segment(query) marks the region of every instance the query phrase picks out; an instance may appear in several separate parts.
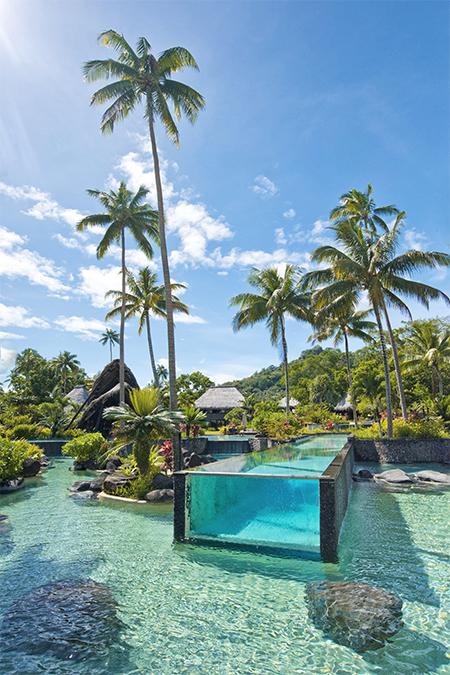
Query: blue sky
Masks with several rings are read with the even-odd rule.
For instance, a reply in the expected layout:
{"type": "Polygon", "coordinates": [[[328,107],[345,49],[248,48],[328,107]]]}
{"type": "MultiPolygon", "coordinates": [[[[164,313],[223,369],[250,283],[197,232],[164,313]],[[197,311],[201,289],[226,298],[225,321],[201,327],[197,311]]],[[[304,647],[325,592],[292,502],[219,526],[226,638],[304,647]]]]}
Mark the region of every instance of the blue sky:
{"type": "MultiPolygon", "coordinates": [[[[99,133],[100,109],[89,108],[90,87],[81,79],[81,63],[110,53],[95,42],[98,33],[110,27],[122,31],[130,42],[145,34],[156,51],[179,44],[191,49],[201,69],[183,78],[203,93],[208,103],[195,126],[181,124],[181,148],[175,148],[159,130],[159,146],[163,160],[173,278],[189,285],[183,298],[191,307],[190,322],[177,324],[177,360],[179,373],[200,368],[218,382],[246,375],[279,359],[263,327],[232,334],[228,297],[244,289],[249,267],[291,261],[308,268],[310,251],[326,237],[327,215],[344,191],[373,184],[378,202],[395,203],[408,213],[403,246],[448,250],[450,210],[448,157],[449,143],[449,5],[445,2],[94,2],[0,0],[0,77],[2,96],[0,117],[0,329],[2,380],[18,351],[30,345],[49,358],[65,348],[77,354],[88,373],[96,373],[108,359],[107,349],[97,343],[105,315],[104,291],[119,284],[117,252],[98,263],[93,252],[99,236],[77,237],[74,226],[80,216],[97,209],[95,202],[85,194],[86,187],[103,189],[111,179],[125,178],[132,188],[143,182],[155,193],[143,119],[137,112],[106,138],[99,133]]],[[[127,324],[126,359],[142,384],[151,378],[145,340],[137,336],[137,324],[127,324]]],[[[306,345],[309,326],[288,322],[289,357],[294,358],[306,345]]],[[[157,358],[167,356],[163,323],[153,322],[157,358]]],[[[442,271],[426,274],[426,280],[450,291],[449,277],[442,271]]],[[[429,314],[449,314],[445,305],[435,302],[429,314]]],[[[130,252],[130,267],[143,264],[136,251],[130,252]]],[[[426,309],[411,305],[415,317],[427,316],[426,309]]]]}

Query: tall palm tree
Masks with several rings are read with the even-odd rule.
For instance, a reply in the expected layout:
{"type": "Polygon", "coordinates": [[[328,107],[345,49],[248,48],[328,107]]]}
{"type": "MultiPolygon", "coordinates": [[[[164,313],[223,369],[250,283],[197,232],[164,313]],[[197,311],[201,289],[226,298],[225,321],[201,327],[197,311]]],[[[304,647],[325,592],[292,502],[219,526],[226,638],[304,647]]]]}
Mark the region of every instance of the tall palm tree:
{"type": "Polygon", "coordinates": [[[142,186],[134,194],[130,192],[122,180],[118,189],[107,192],[96,190],[87,190],[88,194],[98,199],[106,210],[102,213],[92,214],[82,219],[77,226],[78,231],[82,231],[93,225],[99,225],[106,226],[106,230],[97,248],[97,258],[101,260],[113,245],[119,245],[121,249],[121,259],[122,295],[120,329],[120,359],[119,363],[120,401],[121,406],[125,400],[125,385],[124,372],[125,366],[124,343],[125,317],[126,270],[126,231],[128,230],[136,242],[138,248],[146,254],[149,259],[153,256],[153,249],[149,239],[159,242],[158,229],[157,225],[158,215],[145,201],[149,190],[142,186]]]}
{"type": "Polygon", "coordinates": [[[376,369],[372,367],[357,370],[353,384],[353,396],[360,398],[361,397],[365,397],[370,404],[377,423],[379,427],[380,435],[382,434],[382,429],[380,415],[382,392],[383,377],[378,375],[376,369]]]}
{"type": "Polygon", "coordinates": [[[61,379],[63,395],[67,393],[67,378],[69,374],[77,371],[80,366],[80,363],[75,354],[73,354],[68,351],[63,351],[51,361],[52,369],[61,379]]]}
{"type": "Polygon", "coordinates": [[[242,293],[230,298],[230,306],[237,306],[239,309],[233,319],[233,329],[236,331],[255,324],[264,321],[270,332],[270,337],[272,344],[281,346],[285,378],[286,404],[286,414],[290,415],[288,356],[285,325],[286,316],[307,322],[311,318],[309,293],[304,292],[301,287],[301,276],[299,268],[294,265],[286,265],[284,272],[279,271],[276,267],[261,269],[253,268],[248,277],[248,283],[259,293],[242,293]]]}
{"type": "Polygon", "coordinates": [[[318,288],[314,295],[314,302],[320,308],[324,308],[332,302],[336,311],[351,304],[355,307],[363,292],[367,293],[374,313],[379,333],[385,377],[388,424],[388,435],[392,437],[392,401],[388,358],[382,319],[382,314],[387,317],[387,305],[395,307],[410,316],[409,308],[398,295],[403,295],[416,299],[427,307],[431,299],[443,298],[450,303],[447,295],[434,287],[408,278],[417,270],[450,265],[450,257],[447,253],[410,250],[396,256],[401,229],[404,223],[404,214],[399,212],[393,225],[387,229],[385,234],[371,240],[366,237],[361,225],[348,219],[338,220],[331,228],[335,234],[337,246],[327,245],[317,248],[312,255],[312,260],[321,264],[328,263],[330,267],[308,273],[304,279],[306,286],[318,288]]]}
{"type": "MultiPolygon", "coordinates": [[[[159,376],[154,354],[150,322],[151,315],[166,320],[167,316],[166,309],[166,299],[164,285],[158,284],[156,273],[151,271],[148,266],[139,271],[136,277],[129,271],[127,275],[127,283],[128,289],[125,295],[125,321],[137,315],[139,319],[138,335],[140,335],[145,325],[149,352],[155,387],[159,388],[159,376]]],[[[107,321],[121,314],[122,296],[121,291],[111,290],[105,295],[114,299],[114,307],[106,316],[107,321]]],[[[189,310],[186,304],[173,294],[176,290],[182,290],[186,288],[185,284],[172,282],[171,285],[173,309],[188,314],[189,310]]]]}
{"type": "Polygon", "coordinates": [[[350,304],[347,308],[343,307],[333,313],[333,307],[332,305],[325,310],[322,310],[315,315],[314,319],[315,327],[315,331],[311,338],[312,342],[320,342],[332,338],[336,348],[343,340],[345,348],[348,388],[351,398],[355,427],[357,427],[357,409],[352,384],[352,373],[348,338],[353,337],[358,338],[366,342],[372,341],[372,337],[369,332],[376,327],[375,323],[366,318],[371,314],[370,310],[355,311],[350,304]]]}
{"type": "Polygon", "coordinates": [[[84,74],[88,82],[115,78],[114,82],[107,84],[92,95],[91,104],[102,104],[112,101],[104,113],[101,122],[102,133],[111,133],[117,121],[124,119],[142,102],[144,106],[144,115],[148,124],[154,168],[157,198],[162,267],[166,298],[170,407],[173,411],[177,408],[175,347],[174,324],[170,274],[166,238],[163,194],[155,129],[155,123],[159,120],[162,124],[167,135],[177,145],[179,140],[179,134],[176,122],[184,115],[190,122],[194,122],[205,103],[203,96],[193,88],[173,78],[173,74],[186,68],[198,69],[197,63],[191,53],[183,47],[173,47],[164,51],[157,57],[152,53],[151,46],[145,37],[138,38],[135,51],[121,34],[113,30],[109,30],[99,35],[99,41],[117,53],[117,59],[95,60],[87,62],[84,66],[84,74]]]}
{"type": "Polygon", "coordinates": [[[107,328],[102,334],[99,341],[103,346],[109,345],[110,353],[110,361],[114,360],[113,359],[113,355],[112,353],[113,345],[118,345],[120,341],[119,334],[115,329],[107,328]]]}
{"type": "Polygon", "coordinates": [[[432,391],[433,396],[439,395],[441,397],[443,394],[443,383],[441,371],[443,363],[450,361],[450,330],[446,329],[440,330],[435,321],[416,321],[411,324],[409,328],[409,332],[405,340],[408,356],[405,361],[405,365],[409,368],[413,368],[422,365],[424,365],[429,368],[431,373],[432,391]]]}

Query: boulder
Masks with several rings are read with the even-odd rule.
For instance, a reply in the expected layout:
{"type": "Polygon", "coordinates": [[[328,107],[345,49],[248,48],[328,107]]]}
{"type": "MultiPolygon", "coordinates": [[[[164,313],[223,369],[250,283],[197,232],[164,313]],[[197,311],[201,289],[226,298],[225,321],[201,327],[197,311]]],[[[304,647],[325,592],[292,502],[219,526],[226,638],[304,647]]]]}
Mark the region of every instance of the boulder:
{"type": "Polygon", "coordinates": [[[31,457],[27,457],[24,461],[22,467],[23,476],[26,478],[36,476],[40,472],[41,468],[41,464],[40,460],[31,457]]]}
{"type": "Polygon", "coordinates": [[[174,493],[173,489],[161,489],[157,490],[152,490],[145,495],[145,500],[149,502],[155,503],[159,503],[173,501],[174,493]]]}
{"type": "Polygon", "coordinates": [[[436,483],[447,485],[450,485],[450,474],[447,474],[431,470],[423,470],[425,471],[420,471],[415,474],[416,479],[420,481],[436,483]]]}
{"type": "Polygon", "coordinates": [[[201,466],[203,464],[203,460],[201,456],[196,453],[192,453],[187,460],[186,464],[187,468],[193,468],[201,466]]]}
{"type": "Polygon", "coordinates": [[[133,480],[137,477],[134,475],[126,475],[120,471],[116,471],[106,477],[103,483],[103,489],[106,493],[111,494],[116,494],[119,488],[124,488],[128,487],[133,480]]]}
{"type": "Polygon", "coordinates": [[[373,475],[371,471],[367,469],[361,469],[355,473],[351,474],[354,481],[361,482],[369,481],[373,480],[373,475]]]}
{"type": "Polygon", "coordinates": [[[98,495],[98,493],[93,491],[89,489],[90,490],[85,490],[77,492],[72,492],[71,491],[70,496],[74,498],[86,500],[93,500],[97,499],[98,495]]]}
{"type": "Polygon", "coordinates": [[[1,514],[0,515],[0,522],[4,522],[7,521],[8,517],[7,515],[1,514]]]}
{"type": "Polygon", "coordinates": [[[173,489],[173,476],[167,476],[159,472],[153,479],[151,485],[151,490],[160,490],[173,489]]]}
{"type": "Polygon", "coordinates": [[[388,470],[378,474],[374,474],[374,479],[378,481],[382,481],[393,484],[406,484],[415,482],[413,476],[408,474],[400,469],[394,469],[392,470],[388,470]]]}
{"type": "Polygon", "coordinates": [[[351,648],[358,652],[381,648],[389,638],[393,637],[403,625],[402,616],[402,600],[395,595],[382,589],[362,583],[350,582],[332,582],[323,581],[309,583],[306,590],[309,617],[313,624],[337,643],[351,648]]]}
{"type": "Polygon", "coordinates": [[[91,481],[87,480],[82,480],[78,481],[75,481],[69,489],[70,492],[82,492],[90,490],[91,481]]]}
{"type": "Polygon", "coordinates": [[[119,456],[115,455],[110,457],[109,457],[106,463],[106,471],[113,473],[111,472],[113,472],[120,467],[122,463],[122,459],[119,456]]]}
{"type": "Polygon", "coordinates": [[[103,488],[104,481],[106,480],[106,475],[105,475],[90,481],[90,487],[89,489],[95,492],[101,492],[103,488]]]}
{"type": "Polygon", "coordinates": [[[18,477],[20,478],[5,481],[0,484],[0,494],[5,493],[12,492],[24,487],[24,481],[23,477],[18,477]]]}
{"type": "Polygon", "coordinates": [[[72,469],[74,471],[95,470],[99,467],[98,466],[96,461],[92,459],[84,461],[82,461],[74,460],[72,469]]]}
{"type": "Polygon", "coordinates": [[[88,580],[67,580],[43,585],[20,597],[4,614],[0,629],[0,644],[4,654],[12,653],[18,665],[27,662],[27,672],[40,672],[44,666],[53,672],[66,672],[67,666],[58,668],[48,659],[55,658],[66,664],[80,662],[83,672],[90,672],[86,663],[89,659],[96,660],[100,654],[106,654],[117,641],[122,626],[116,612],[116,604],[108,587],[100,583],[88,580]]]}

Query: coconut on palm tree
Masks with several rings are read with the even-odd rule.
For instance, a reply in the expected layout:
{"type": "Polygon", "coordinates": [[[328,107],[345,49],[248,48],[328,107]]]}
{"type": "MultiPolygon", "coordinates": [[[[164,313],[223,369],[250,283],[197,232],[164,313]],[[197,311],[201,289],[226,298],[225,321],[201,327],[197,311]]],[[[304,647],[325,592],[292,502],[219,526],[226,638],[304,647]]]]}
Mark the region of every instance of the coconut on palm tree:
{"type": "Polygon", "coordinates": [[[147,38],[139,37],[135,51],[121,34],[113,30],[108,30],[99,36],[100,43],[113,49],[117,55],[117,59],[94,60],[84,64],[84,74],[88,82],[115,79],[93,94],[91,104],[102,104],[112,102],[103,114],[101,125],[102,133],[112,133],[116,122],[123,119],[142,102],[144,106],[144,115],[148,125],[154,168],[157,198],[162,267],[166,298],[170,406],[173,411],[177,408],[174,323],[170,273],[165,230],[165,217],[162,185],[155,129],[156,122],[160,121],[168,137],[177,145],[179,140],[177,121],[184,116],[193,123],[206,103],[201,94],[191,87],[173,78],[174,74],[186,68],[198,69],[197,63],[191,53],[183,47],[169,48],[156,57],[147,38]]]}
{"type": "Polygon", "coordinates": [[[68,351],[63,351],[56,357],[52,359],[51,364],[54,371],[61,379],[61,384],[63,396],[67,393],[67,379],[70,374],[76,372],[80,366],[80,363],[75,354],[72,354],[68,351]]]}
{"type": "Polygon", "coordinates": [[[335,310],[351,305],[355,307],[362,298],[363,292],[367,294],[375,316],[380,338],[386,386],[386,396],[388,423],[388,435],[392,437],[392,401],[388,357],[382,320],[382,314],[387,317],[387,305],[392,306],[411,316],[410,311],[400,295],[406,296],[417,300],[428,307],[430,300],[443,298],[450,303],[448,296],[437,288],[408,278],[417,270],[450,265],[450,257],[447,253],[410,250],[396,256],[396,252],[399,246],[401,229],[404,223],[404,213],[399,213],[393,225],[372,243],[365,235],[361,225],[346,219],[339,220],[331,228],[335,234],[337,246],[327,245],[317,248],[312,255],[312,260],[321,264],[328,263],[330,267],[308,273],[304,279],[306,286],[318,288],[313,297],[317,307],[324,309],[332,302],[335,310]]]}
{"type": "Polygon", "coordinates": [[[237,331],[264,321],[269,331],[272,344],[281,347],[285,380],[286,402],[286,415],[290,414],[288,356],[286,334],[286,318],[290,317],[304,321],[309,321],[311,317],[310,306],[310,295],[302,289],[300,269],[294,265],[286,265],[283,272],[275,267],[262,269],[253,268],[248,277],[248,282],[252,288],[256,289],[257,293],[244,293],[234,296],[230,301],[230,306],[237,306],[239,309],[233,319],[233,329],[237,331]]]}
{"type": "Polygon", "coordinates": [[[113,345],[117,345],[120,341],[119,334],[115,329],[107,328],[102,334],[99,341],[103,346],[109,345],[110,353],[110,362],[113,358],[112,348],[113,350],[113,345]]]}
{"type": "Polygon", "coordinates": [[[433,396],[443,396],[443,381],[441,371],[444,363],[450,363],[450,331],[447,329],[441,329],[435,321],[415,321],[409,325],[408,333],[405,339],[405,345],[408,355],[405,361],[405,366],[410,369],[423,365],[430,369],[433,396]]]}
{"type": "Polygon", "coordinates": [[[141,389],[131,389],[130,394],[130,405],[113,406],[108,408],[104,411],[103,416],[106,420],[116,423],[115,436],[115,449],[121,449],[132,443],[134,456],[141,475],[145,476],[149,468],[150,453],[155,440],[173,436],[177,431],[178,426],[184,419],[181,413],[165,409],[159,402],[159,393],[155,387],[141,389]]]}
{"type": "Polygon", "coordinates": [[[145,201],[148,191],[145,187],[141,186],[135,194],[129,191],[122,180],[117,190],[112,189],[108,192],[96,190],[87,190],[88,194],[98,199],[104,207],[105,212],[88,215],[80,221],[77,226],[78,231],[83,231],[94,225],[106,226],[106,230],[97,248],[97,258],[101,259],[115,245],[120,247],[121,253],[121,268],[122,288],[121,292],[120,341],[119,379],[120,387],[120,405],[125,402],[125,367],[124,344],[126,276],[126,232],[130,233],[140,250],[150,259],[153,255],[153,249],[150,240],[159,243],[158,229],[157,225],[158,215],[145,201]]]}
{"type": "Polygon", "coordinates": [[[328,339],[333,338],[333,342],[336,347],[343,341],[344,342],[347,372],[348,388],[351,398],[353,413],[353,419],[356,427],[357,425],[357,408],[352,385],[352,373],[349,346],[349,337],[359,338],[365,342],[368,342],[372,340],[370,333],[377,325],[368,319],[371,313],[371,310],[365,310],[355,311],[351,305],[347,307],[343,307],[333,313],[333,307],[330,306],[316,314],[314,318],[315,331],[311,338],[312,342],[320,342],[328,339]]]}
{"type": "MultiPolygon", "coordinates": [[[[138,332],[139,336],[145,327],[147,335],[148,348],[155,386],[159,388],[159,375],[154,353],[150,321],[151,317],[167,319],[165,289],[163,284],[159,284],[156,273],[151,271],[148,266],[138,271],[136,277],[132,272],[127,272],[127,291],[125,295],[125,321],[137,316],[139,320],[138,332]]],[[[189,310],[186,304],[181,301],[173,292],[186,289],[186,284],[171,282],[172,304],[174,310],[188,314],[189,310]]],[[[114,307],[106,316],[107,321],[121,314],[122,291],[111,290],[105,296],[114,299],[114,307]]]]}

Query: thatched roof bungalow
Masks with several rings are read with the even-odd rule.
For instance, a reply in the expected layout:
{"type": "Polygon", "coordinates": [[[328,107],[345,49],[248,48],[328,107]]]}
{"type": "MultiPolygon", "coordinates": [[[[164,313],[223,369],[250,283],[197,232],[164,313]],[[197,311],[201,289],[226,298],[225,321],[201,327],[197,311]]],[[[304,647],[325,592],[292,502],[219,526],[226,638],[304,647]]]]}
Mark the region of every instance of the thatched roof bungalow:
{"type": "MultiPolygon", "coordinates": [[[[299,404],[299,403],[295,398],[291,397],[289,397],[289,403],[290,409],[291,411],[295,409],[299,404]]],[[[286,396],[284,396],[279,402],[278,407],[284,410],[286,409],[286,396]]]]}
{"type": "Polygon", "coordinates": [[[349,419],[353,418],[353,409],[351,401],[350,393],[348,392],[336,405],[334,408],[334,411],[339,414],[345,415],[349,419]]]}
{"type": "Polygon", "coordinates": [[[206,391],[195,401],[195,405],[206,414],[208,424],[215,426],[222,426],[225,422],[224,415],[235,407],[243,407],[244,403],[244,397],[236,387],[232,386],[216,386],[210,388],[206,391]]]}
{"type": "Polygon", "coordinates": [[[65,396],[71,402],[77,405],[82,405],[86,401],[89,396],[88,390],[82,385],[77,385],[65,396]]]}

